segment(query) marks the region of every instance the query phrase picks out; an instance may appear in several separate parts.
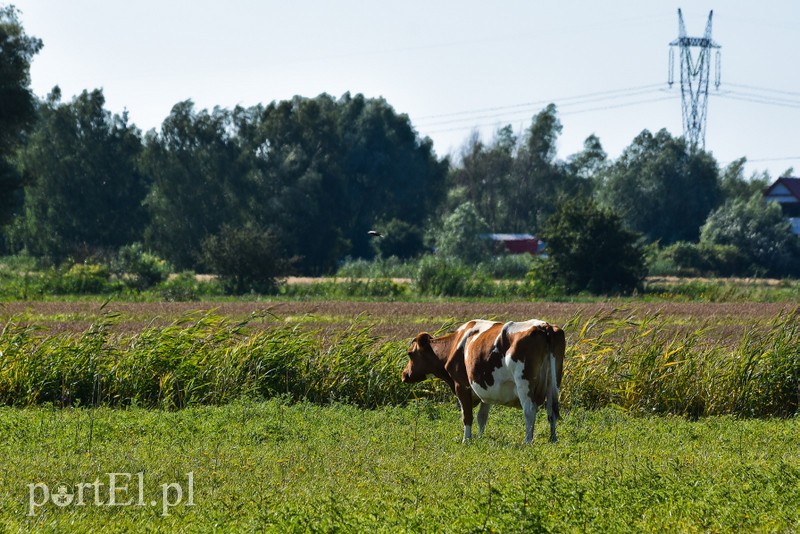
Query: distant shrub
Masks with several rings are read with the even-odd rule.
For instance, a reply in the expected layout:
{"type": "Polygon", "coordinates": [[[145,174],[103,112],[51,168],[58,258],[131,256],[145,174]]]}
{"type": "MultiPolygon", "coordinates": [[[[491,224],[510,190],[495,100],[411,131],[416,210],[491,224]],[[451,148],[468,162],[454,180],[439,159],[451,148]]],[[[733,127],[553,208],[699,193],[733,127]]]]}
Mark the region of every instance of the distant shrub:
{"type": "Polygon", "coordinates": [[[423,232],[417,227],[399,219],[393,219],[380,226],[383,236],[373,240],[373,245],[382,258],[397,257],[403,259],[409,259],[420,255],[424,249],[423,232]]]}
{"type": "Polygon", "coordinates": [[[429,256],[421,259],[414,283],[416,290],[420,295],[440,296],[475,297],[492,295],[494,291],[493,282],[489,276],[483,272],[467,265],[457,260],[429,256]]]}
{"type": "Polygon", "coordinates": [[[733,276],[748,275],[752,273],[753,269],[752,265],[745,255],[738,247],[731,245],[723,245],[707,243],[698,243],[678,242],[660,251],[658,255],[665,263],[673,267],[673,272],[660,274],[672,274],[680,276],[733,276]]]}
{"type": "Polygon", "coordinates": [[[197,275],[193,272],[189,271],[185,271],[169,278],[158,286],[157,290],[161,299],[168,301],[196,301],[204,297],[219,295],[223,294],[223,290],[218,281],[214,279],[203,281],[198,280],[197,275]]]}
{"type": "Polygon", "coordinates": [[[417,261],[413,260],[402,260],[396,256],[390,256],[386,258],[378,257],[372,260],[346,258],[344,262],[340,265],[336,273],[336,277],[357,278],[412,278],[416,272],[417,266],[417,261]]]}
{"type": "Polygon", "coordinates": [[[641,236],[627,229],[619,215],[610,210],[601,207],[591,200],[571,200],[563,204],[547,221],[540,235],[547,244],[548,258],[536,268],[536,278],[551,284],[561,286],[569,293],[589,292],[595,294],[629,294],[639,288],[646,273],[644,250],[640,242],[641,236]]]}
{"type": "Polygon", "coordinates": [[[360,298],[381,298],[396,299],[408,295],[408,285],[381,278],[367,279],[350,278],[345,280],[328,281],[307,283],[283,284],[280,289],[280,295],[290,297],[310,297],[343,298],[355,297],[360,298]]]}
{"type": "Polygon", "coordinates": [[[284,274],[289,270],[290,262],[286,258],[278,236],[272,231],[250,226],[237,227],[223,226],[219,233],[206,238],[202,245],[202,255],[205,263],[211,271],[219,276],[226,291],[233,294],[253,293],[276,293],[278,289],[277,277],[284,274]]]}
{"type": "Polygon", "coordinates": [[[526,253],[524,254],[505,254],[493,257],[492,259],[481,262],[478,267],[494,279],[524,279],[531,268],[535,259],[532,255],[526,253]]]}
{"type": "Polygon", "coordinates": [[[111,281],[111,274],[109,269],[106,265],[77,263],[73,265],[66,264],[57,269],[52,268],[46,272],[41,283],[41,292],[47,294],[59,294],[63,295],[74,294],[102,294],[116,291],[121,288],[119,283],[111,281]]]}
{"type": "Polygon", "coordinates": [[[168,262],[145,250],[141,242],[121,247],[112,263],[112,269],[128,285],[137,289],[142,290],[152,287],[166,280],[172,269],[168,262]]]}

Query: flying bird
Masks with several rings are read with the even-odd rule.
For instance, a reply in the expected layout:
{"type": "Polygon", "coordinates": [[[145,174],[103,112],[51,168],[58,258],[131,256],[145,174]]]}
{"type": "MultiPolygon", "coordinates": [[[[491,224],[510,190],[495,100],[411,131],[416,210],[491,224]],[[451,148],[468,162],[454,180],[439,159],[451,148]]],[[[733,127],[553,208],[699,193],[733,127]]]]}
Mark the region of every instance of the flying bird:
{"type": "Polygon", "coordinates": [[[384,235],[379,232],[374,230],[370,230],[367,232],[369,236],[374,237],[384,237],[382,236],[384,235]]]}

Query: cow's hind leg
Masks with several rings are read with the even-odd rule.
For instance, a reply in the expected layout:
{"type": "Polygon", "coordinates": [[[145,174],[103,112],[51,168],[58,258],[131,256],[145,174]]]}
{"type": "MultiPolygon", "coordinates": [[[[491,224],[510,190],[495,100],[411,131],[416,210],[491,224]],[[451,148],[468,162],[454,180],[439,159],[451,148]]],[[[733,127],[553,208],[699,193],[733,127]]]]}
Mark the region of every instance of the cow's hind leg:
{"type": "Polygon", "coordinates": [[[537,411],[538,407],[531,399],[526,397],[524,401],[521,402],[524,415],[526,431],[525,438],[525,442],[528,443],[532,442],[537,411]]]}
{"type": "Polygon", "coordinates": [[[526,443],[532,442],[537,409],[537,405],[532,399],[530,393],[530,382],[527,380],[518,376],[515,377],[516,387],[516,393],[521,407],[523,411],[526,431],[525,438],[526,443]]]}
{"type": "Polygon", "coordinates": [[[556,379],[555,358],[551,352],[548,356],[548,362],[549,372],[546,404],[548,416],[548,420],[550,425],[550,441],[553,443],[557,442],[556,429],[556,422],[559,417],[560,410],[558,397],[559,393],[556,379]]]}
{"type": "Polygon", "coordinates": [[[482,436],[486,426],[490,409],[490,404],[482,402],[480,405],[478,413],[477,418],[479,429],[478,435],[482,436]]]}
{"type": "Polygon", "coordinates": [[[548,421],[550,425],[550,440],[553,444],[557,442],[556,429],[556,423],[557,417],[555,411],[553,407],[553,403],[549,398],[546,403],[547,412],[548,416],[548,421]]]}

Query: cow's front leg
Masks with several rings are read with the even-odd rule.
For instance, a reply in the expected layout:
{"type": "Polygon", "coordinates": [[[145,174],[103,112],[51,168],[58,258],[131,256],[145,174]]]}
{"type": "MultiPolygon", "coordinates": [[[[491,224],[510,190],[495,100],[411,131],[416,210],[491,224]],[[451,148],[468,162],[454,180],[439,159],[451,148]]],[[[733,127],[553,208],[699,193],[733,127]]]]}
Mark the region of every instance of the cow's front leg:
{"type": "Polygon", "coordinates": [[[463,442],[465,443],[472,438],[473,409],[472,398],[472,389],[468,386],[462,386],[456,385],[456,394],[460,404],[462,413],[462,419],[464,427],[464,433],[463,442]]]}

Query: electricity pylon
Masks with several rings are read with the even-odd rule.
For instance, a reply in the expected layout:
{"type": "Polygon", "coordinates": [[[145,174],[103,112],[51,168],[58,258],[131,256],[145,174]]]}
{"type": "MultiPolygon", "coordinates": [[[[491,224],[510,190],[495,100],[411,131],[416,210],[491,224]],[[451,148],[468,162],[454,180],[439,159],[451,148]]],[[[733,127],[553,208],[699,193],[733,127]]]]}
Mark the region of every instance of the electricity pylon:
{"type": "Polygon", "coordinates": [[[713,11],[710,11],[704,37],[687,37],[682,12],[678,8],[679,26],[679,37],[670,43],[669,68],[669,76],[668,81],[670,88],[674,82],[674,53],[675,47],[679,47],[680,57],[680,82],[682,102],[682,111],[684,135],[692,150],[705,147],[705,137],[711,56],[711,49],[717,49],[715,57],[715,86],[718,90],[720,83],[720,45],[711,40],[712,21],[713,11]],[[699,53],[695,59],[692,54],[692,48],[699,48],[699,53]]]}

